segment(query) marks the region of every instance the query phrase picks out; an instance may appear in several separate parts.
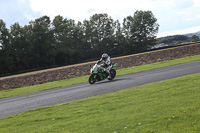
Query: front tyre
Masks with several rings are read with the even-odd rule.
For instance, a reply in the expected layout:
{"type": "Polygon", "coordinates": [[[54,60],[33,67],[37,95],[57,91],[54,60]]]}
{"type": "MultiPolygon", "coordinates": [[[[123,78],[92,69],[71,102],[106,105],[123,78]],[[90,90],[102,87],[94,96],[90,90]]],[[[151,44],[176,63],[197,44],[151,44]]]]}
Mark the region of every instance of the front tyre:
{"type": "Polygon", "coordinates": [[[89,83],[92,84],[94,84],[96,81],[97,80],[93,77],[96,75],[93,74],[91,75],[90,75],[89,79],[89,83]]]}
{"type": "Polygon", "coordinates": [[[115,69],[111,69],[110,72],[110,78],[109,76],[108,80],[113,80],[115,78],[116,74],[116,70],[115,69]]]}

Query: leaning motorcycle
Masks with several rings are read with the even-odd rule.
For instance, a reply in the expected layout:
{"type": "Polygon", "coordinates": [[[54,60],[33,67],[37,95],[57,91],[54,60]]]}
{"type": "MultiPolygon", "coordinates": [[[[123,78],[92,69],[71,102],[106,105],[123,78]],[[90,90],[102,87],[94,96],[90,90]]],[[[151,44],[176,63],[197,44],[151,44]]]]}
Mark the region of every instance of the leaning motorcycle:
{"type": "Polygon", "coordinates": [[[90,70],[91,74],[89,78],[89,82],[90,84],[94,84],[96,82],[104,80],[107,78],[109,79],[107,80],[113,80],[115,78],[116,74],[116,70],[112,68],[116,66],[116,63],[114,63],[113,62],[112,67],[110,70],[110,77],[104,70],[105,68],[100,65],[96,64],[92,67],[91,68],[90,70]]]}

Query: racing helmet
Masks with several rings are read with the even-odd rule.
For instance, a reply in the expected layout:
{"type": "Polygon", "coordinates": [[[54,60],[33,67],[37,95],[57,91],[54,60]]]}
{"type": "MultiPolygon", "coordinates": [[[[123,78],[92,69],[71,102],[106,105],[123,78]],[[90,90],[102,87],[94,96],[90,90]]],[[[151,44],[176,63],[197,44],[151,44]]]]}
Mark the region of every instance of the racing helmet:
{"type": "Polygon", "coordinates": [[[104,60],[108,58],[108,54],[104,53],[102,56],[103,61],[104,60]]]}

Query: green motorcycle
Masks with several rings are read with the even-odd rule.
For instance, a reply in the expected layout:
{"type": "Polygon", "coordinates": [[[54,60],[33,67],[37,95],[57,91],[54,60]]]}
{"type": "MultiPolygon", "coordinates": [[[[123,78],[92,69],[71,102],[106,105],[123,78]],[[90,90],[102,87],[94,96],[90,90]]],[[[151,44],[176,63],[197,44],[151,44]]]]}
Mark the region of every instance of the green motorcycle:
{"type": "MultiPolygon", "coordinates": [[[[89,82],[90,84],[94,84],[95,82],[105,80],[107,77],[108,79],[109,80],[113,80],[115,78],[116,74],[116,70],[112,68],[110,70],[110,77],[104,70],[105,68],[100,65],[96,64],[92,67],[91,66],[91,71],[90,69],[91,74],[89,78],[89,82]]],[[[113,62],[112,67],[115,67],[116,65],[116,63],[114,63],[113,62]]]]}

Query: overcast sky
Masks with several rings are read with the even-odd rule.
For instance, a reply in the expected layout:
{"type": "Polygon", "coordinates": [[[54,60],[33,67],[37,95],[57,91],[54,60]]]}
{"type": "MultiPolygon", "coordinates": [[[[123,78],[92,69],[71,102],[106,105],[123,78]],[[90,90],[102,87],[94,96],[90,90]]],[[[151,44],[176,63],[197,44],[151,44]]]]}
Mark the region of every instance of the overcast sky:
{"type": "Polygon", "coordinates": [[[163,36],[178,34],[190,33],[200,31],[200,0],[0,0],[0,17],[6,24],[7,28],[11,28],[9,27],[16,22],[18,22],[22,26],[29,24],[29,22],[45,15],[49,16],[52,20],[56,15],[60,15],[64,17],[64,18],[73,19],[77,21],[82,21],[86,19],[89,20],[89,17],[97,13],[106,13],[111,16],[115,20],[119,20],[121,23],[124,18],[130,15],[132,16],[136,10],[142,10],[144,11],[149,10],[153,12],[154,16],[158,19],[159,27],[158,37],[163,36]]]}

